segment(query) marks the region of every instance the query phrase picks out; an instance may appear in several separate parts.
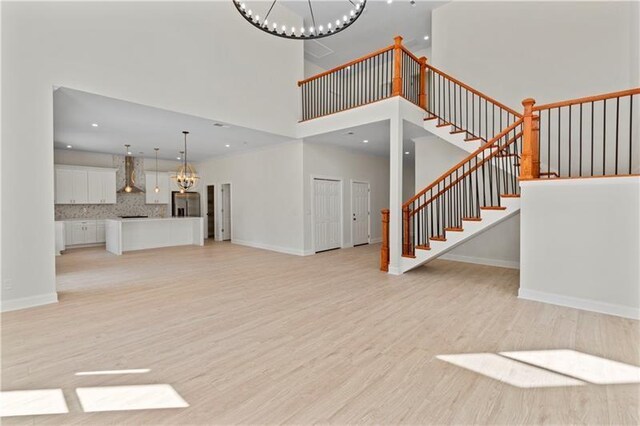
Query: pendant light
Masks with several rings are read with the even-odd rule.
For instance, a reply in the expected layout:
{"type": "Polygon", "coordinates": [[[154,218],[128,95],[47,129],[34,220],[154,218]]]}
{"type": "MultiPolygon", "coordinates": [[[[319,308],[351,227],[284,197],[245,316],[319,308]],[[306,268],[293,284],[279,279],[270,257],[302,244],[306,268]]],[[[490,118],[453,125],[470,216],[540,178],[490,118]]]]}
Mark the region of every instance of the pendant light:
{"type": "MultiPolygon", "coordinates": [[[[286,6],[283,2],[276,6],[277,0],[273,0],[271,4],[263,2],[251,2],[256,9],[252,9],[245,0],[233,0],[236,9],[250,24],[268,34],[288,39],[305,40],[316,39],[330,36],[339,33],[353,24],[362,14],[366,5],[366,0],[353,0],[343,1],[341,5],[337,2],[329,2],[325,0],[307,0],[309,11],[302,13],[303,22],[307,22],[307,27],[284,22],[274,23],[275,17],[282,17],[286,6]],[[325,19],[330,16],[328,20],[316,21],[316,16],[325,19]],[[326,3],[332,3],[331,7],[326,7],[326,3]],[[262,11],[264,15],[260,15],[262,11]]],[[[389,4],[393,1],[386,0],[389,4]]]]}
{"type": "MultiPolygon", "coordinates": [[[[124,191],[128,193],[132,192],[132,185],[129,183],[133,181],[133,176],[126,176],[125,180],[125,184],[124,191]]],[[[127,157],[131,156],[130,145],[131,144],[125,144],[125,163],[126,165],[127,157]]],[[[126,172],[126,166],[125,168],[125,174],[126,172]]]]}
{"type": "Polygon", "coordinates": [[[194,189],[199,179],[199,177],[196,173],[195,169],[188,163],[187,158],[187,135],[190,133],[187,131],[183,131],[184,137],[184,148],[183,163],[178,170],[174,178],[178,187],[180,188],[180,193],[183,193],[192,189],[194,189]]]}
{"type": "Polygon", "coordinates": [[[157,146],[155,149],[154,147],[155,155],[155,176],[156,180],[155,187],[154,189],[155,193],[159,193],[160,191],[158,184],[158,153],[159,149],[157,146]]]}

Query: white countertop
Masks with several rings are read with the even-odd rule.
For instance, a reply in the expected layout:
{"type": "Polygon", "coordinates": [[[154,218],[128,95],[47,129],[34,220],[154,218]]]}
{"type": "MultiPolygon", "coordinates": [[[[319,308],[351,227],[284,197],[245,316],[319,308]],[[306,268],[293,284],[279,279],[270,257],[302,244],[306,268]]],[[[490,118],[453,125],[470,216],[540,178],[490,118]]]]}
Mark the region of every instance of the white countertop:
{"type": "Polygon", "coordinates": [[[173,221],[196,220],[202,220],[202,217],[164,217],[160,218],[119,218],[103,219],[106,221],[111,221],[124,223],[139,222],[165,221],[173,221]]]}

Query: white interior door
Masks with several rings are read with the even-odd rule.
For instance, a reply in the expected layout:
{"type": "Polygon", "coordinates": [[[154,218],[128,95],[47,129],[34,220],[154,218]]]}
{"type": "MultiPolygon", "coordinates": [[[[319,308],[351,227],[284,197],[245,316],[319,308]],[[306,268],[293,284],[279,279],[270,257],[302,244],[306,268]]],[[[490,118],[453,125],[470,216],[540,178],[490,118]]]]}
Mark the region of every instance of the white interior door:
{"type": "Polygon", "coordinates": [[[341,194],[340,181],[334,180],[320,179],[316,178],[313,182],[314,210],[314,238],[315,252],[333,249],[341,247],[341,240],[340,236],[341,228],[341,194]]]}
{"type": "Polygon", "coordinates": [[[369,243],[369,220],[370,216],[369,207],[369,184],[364,182],[352,182],[351,193],[352,198],[351,202],[352,210],[352,231],[353,245],[355,246],[369,243]]]}
{"type": "Polygon", "coordinates": [[[222,219],[221,234],[221,238],[224,242],[231,239],[231,208],[230,204],[231,190],[231,184],[222,184],[221,187],[221,215],[222,219]]]}

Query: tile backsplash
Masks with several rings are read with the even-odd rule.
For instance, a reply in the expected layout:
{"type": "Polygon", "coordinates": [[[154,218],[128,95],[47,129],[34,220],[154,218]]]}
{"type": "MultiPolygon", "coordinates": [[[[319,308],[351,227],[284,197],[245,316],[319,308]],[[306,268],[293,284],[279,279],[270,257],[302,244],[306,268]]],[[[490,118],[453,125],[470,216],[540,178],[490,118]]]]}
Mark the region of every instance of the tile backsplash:
{"type": "MultiPolygon", "coordinates": [[[[168,217],[170,214],[170,205],[151,205],[145,204],[145,193],[132,194],[118,193],[116,204],[76,204],[72,205],[64,204],[55,204],[55,220],[78,219],[97,219],[114,218],[120,216],[130,216],[139,215],[153,217],[168,217]]],[[[121,189],[125,183],[125,168],[123,155],[113,155],[113,168],[117,168],[116,179],[116,189],[121,189]]],[[[136,185],[141,189],[145,190],[144,167],[144,159],[136,157],[134,160],[134,169],[136,178],[136,185]]]]}

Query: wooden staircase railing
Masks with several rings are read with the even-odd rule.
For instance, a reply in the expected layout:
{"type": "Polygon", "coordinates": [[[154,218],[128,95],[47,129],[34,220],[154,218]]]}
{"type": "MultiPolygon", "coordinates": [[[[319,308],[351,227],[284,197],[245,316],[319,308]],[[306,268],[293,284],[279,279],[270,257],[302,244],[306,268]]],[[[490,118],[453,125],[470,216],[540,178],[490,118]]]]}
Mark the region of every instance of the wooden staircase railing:
{"type": "Polygon", "coordinates": [[[504,129],[522,117],[520,113],[436,68],[429,64],[425,64],[427,69],[426,76],[426,88],[427,94],[426,109],[429,114],[428,119],[438,119],[439,125],[448,125],[452,126],[451,133],[466,133],[468,140],[481,140],[486,142],[492,139],[504,129]]]}
{"type": "Polygon", "coordinates": [[[488,142],[479,148],[445,173],[435,181],[403,204],[403,244],[402,255],[406,257],[415,257],[415,249],[430,250],[430,241],[446,241],[447,232],[459,232],[463,230],[465,221],[480,221],[480,211],[484,209],[502,209],[501,196],[514,196],[519,194],[518,178],[520,170],[520,156],[522,147],[523,119],[518,119],[488,142]]]}
{"type": "Polygon", "coordinates": [[[321,117],[397,96],[401,96],[424,109],[426,100],[425,83],[426,57],[418,58],[402,45],[402,36],[394,37],[394,44],[367,55],[298,82],[302,95],[302,121],[321,117]]]}
{"type": "Polygon", "coordinates": [[[640,88],[536,106],[533,99],[524,99],[524,138],[521,180],[530,180],[545,177],[582,177],[631,175],[640,173],[640,136],[638,118],[640,88]],[[634,117],[634,103],[636,112],[634,117]]]}

